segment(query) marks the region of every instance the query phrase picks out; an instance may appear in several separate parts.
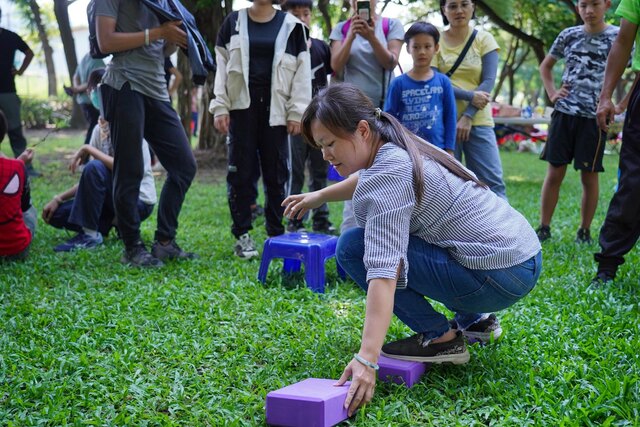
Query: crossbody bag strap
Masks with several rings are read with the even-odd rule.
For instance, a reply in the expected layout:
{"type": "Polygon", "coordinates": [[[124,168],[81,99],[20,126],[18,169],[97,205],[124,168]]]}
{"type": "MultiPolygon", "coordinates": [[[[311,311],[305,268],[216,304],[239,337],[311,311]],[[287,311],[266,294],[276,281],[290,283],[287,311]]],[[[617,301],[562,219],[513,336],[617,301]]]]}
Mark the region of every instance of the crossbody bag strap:
{"type": "Polygon", "coordinates": [[[460,65],[464,59],[474,40],[478,32],[475,28],[460,54],[450,70],[445,73],[447,77],[451,77],[460,65]]]}

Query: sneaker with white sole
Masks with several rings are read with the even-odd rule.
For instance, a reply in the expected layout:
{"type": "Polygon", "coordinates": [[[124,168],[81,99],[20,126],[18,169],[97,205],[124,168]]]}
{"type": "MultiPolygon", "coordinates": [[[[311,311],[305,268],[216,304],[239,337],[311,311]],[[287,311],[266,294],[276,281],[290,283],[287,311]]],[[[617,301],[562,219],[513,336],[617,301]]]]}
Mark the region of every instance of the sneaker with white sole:
{"type": "Polygon", "coordinates": [[[428,363],[440,363],[449,362],[455,364],[464,364],[468,362],[470,358],[462,333],[458,330],[454,339],[445,342],[435,343],[429,340],[425,340],[423,334],[417,334],[407,338],[386,344],[382,348],[381,354],[390,358],[428,363]]]}
{"type": "Polygon", "coordinates": [[[234,254],[242,259],[250,259],[259,256],[255,243],[247,232],[239,237],[234,246],[234,254]]]}
{"type": "Polygon", "coordinates": [[[459,328],[455,320],[449,320],[452,329],[460,329],[471,345],[472,344],[476,343],[485,344],[491,342],[491,340],[497,341],[500,337],[502,333],[502,329],[496,315],[492,313],[485,316],[475,323],[463,330],[459,328]]]}
{"type": "Polygon", "coordinates": [[[58,245],[54,247],[54,252],[67,252],[74,251],[80,249],[91,249],[97,247],[103,243],[103,236],[98,232],[97,237],[93,237],[81,232],[75,236],[64,243],[58,245]]]}

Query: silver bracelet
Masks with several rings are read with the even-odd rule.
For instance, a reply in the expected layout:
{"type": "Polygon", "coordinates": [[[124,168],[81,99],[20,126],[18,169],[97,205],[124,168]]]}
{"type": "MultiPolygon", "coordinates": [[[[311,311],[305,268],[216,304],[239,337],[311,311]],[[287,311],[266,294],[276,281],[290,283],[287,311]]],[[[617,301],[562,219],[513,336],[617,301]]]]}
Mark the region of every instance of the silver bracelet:
{"type": "Polygon", "coordinates": [[[145,46],[149,46],[150,43],[149,30],[148,28],[144,30],[144,44],[145,46]]]}
{"type": "Polygon", "coordinates": [[[379,365],[378,365],[367,360],[362,357],[358,354],[354,352],[354,358],[360,363],[364,365],[377,371],[379,370],[379,365]]]}

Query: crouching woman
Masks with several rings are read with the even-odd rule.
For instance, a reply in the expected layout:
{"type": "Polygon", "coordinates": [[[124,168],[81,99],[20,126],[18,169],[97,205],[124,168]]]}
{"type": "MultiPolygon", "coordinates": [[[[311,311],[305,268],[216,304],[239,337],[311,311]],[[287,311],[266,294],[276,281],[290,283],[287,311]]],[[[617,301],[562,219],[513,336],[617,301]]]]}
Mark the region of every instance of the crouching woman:
{"type": "Polygon", "coordinates": [[[341,235],[337,250],[337,261],[367,293],[365,318],[360,349],[344,370],[340,384],[353,377],[345,405],[351,414],[361,405],[371,400],[375,386],[377,362],[380,354],[393,358],[436,363],[449,362],[461,365],[469,360],[463,333],[481,323],[490,330],[498,321],[491,312],[507,308],[529,293],[535,285],[541,270],[541,247],[534,231],[523,216],[495,194],[452,157],[409,132],[392,116],[377,109],[361,91],[349,84],[332,85],[314,98],[302,117],[302,131],[307,141],[321,149],[324,156],[346,180],[318,191],[289,197],[284,202],[286,216],[301,218],[308,211],[326,202],[352,199],[358,227],[341,235]],[[392,312],[416,334],[408,338],[383,345],[390,322],[392,312]],[[429,300],[439,301],[456,314],[455,321],[449,322],[446,316],[433,308],[429,300]]]}

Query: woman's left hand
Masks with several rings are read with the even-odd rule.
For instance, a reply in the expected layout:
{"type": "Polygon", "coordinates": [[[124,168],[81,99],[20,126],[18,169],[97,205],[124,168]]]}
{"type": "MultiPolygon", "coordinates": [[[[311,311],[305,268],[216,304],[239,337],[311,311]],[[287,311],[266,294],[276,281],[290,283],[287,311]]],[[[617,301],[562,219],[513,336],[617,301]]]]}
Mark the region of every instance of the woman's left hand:
{"type": "Polygon", "coordinates": [[[338,386],[343,385],[350,376],[352,379],[344,405],[345,408],[348,408],[348,417],[352,416],[359,407],[371,401],[374,394],[376,382],[376,371],[369,367],[363,365],[354,358],[350,362],[345,369],[342,375],[336,384],[338,386]]]}
{"type": "Polygon", "coordinates": [[[368,41],[374,40],[375,36],[375,22],[373,17],[371,26],[366,20],[362,19],[359,15],[355,15],[352,19],[352,24],[354,33],[359,34],[368,41]]]}
{"type": "Polygon", "coordinates": [[[456,127],[456,139],[458,143],[465,142],[469,140],[470,133],[472,125],[472,121],[470,117],[464,114],[458,121],[456,127]]]}

